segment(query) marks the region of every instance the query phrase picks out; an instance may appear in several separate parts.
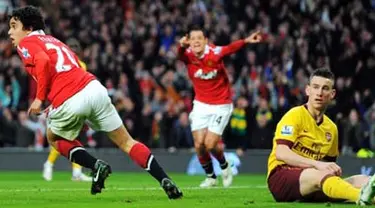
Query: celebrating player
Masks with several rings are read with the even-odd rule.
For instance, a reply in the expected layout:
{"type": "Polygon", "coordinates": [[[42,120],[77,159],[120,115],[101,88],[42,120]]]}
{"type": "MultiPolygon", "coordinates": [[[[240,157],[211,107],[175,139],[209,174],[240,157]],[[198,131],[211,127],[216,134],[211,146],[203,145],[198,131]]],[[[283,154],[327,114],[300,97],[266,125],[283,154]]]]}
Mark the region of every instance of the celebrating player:
{"type": "Polygon", "coordinates": [[[268,161],[268,186],[275,200],[279,202],[306,201],[314,202],[331,201],[347,201],[356,202],[361,205],[371,204],[375,193],[375,177],[370,177],[363,175],[358,175],[343,179],[341,178],[342,170],[335,162],[338,155],[338,133],[337,126],[328,117],[324,115],[326,109],[335,95],[334,84],[334,76],[329,69],[322,68],[314,71],[311,75],[306,90],[308,100],[306,104],[302,106],[294,107],[283,116],[277,126],[275,134],[273,148],[268,161]]]}
{"type": "Polygon", "coordinates": [[[218,143],[225,128],[229,120],[233,109],[230,85],[223,62],[223,57],[234,53],[243,47],[246,43],[259,43],[262,39],[259,32],[254,33],[245,39],[236,41],[226,46],[219,46],[209,45],[207,38],[203,30],[195,26],[190,30],[188,35],[181,38],[179,42],[178,54],[180,59],[187,65],[189,77],[192,81],[195,93],[195,98],[192,112],[190,114],[191,125],[195,148],[200,162],[207,175],[206,179],[200,184],[200,187],[211,187],[217,185],[217,179],[213,169],[210,153],[219,161],[222,171],[223,186],[227,187],[231,185],[233,178],[231,169],[223,154],[223,150],[218,143]]]}
{"type": "MultiPolygon", "coordinates": [[[[49,154],[46,162],[44,163],[43,168],[43,177],[46,181],[50,181],[52,180],[53,170],[53,166],[60,155],[60,154],[56,149],[51,146],[49,154]]],[[[92,178],[86,175],[82,172],[82,166],[76,163],[72,162],[72,180],[75,181],[92,181],[92,178]]],[[[81,48],[80,44],[77,39],[72,38],[67,40],[67,44],[71,50],[72,49],[78,56],[78,57],[81,52],[81,48]]],[[[78,63],[81,68],[86,71],[87,67],[85,63],[79,59],[78,59],[78,63]]],[[[90,138],[93,142],[92,138],[91,133],[92,135],[92,130],[88,128],[84,128],[89,139],[90,138]]]]}
{"type": "Polygon", "coordinates": [[[143,144],[136,141],[129,135],[107,93],[107,89],[91,74],[83,70],[78,63],[78,58],[70,48],[55,38],[44,33],[45,24],[40,11],[36,7],[28,6],[14,10],[10,17],[8,34],[13,44],[17,49],[27,71],[37,81],[37,94],[28,111],[29,114],[40,114],[42,105],[46,100],[51,102],[47,119],[47,138],[50,144],[71,161],[93,170],[93,177],[91,190],[92,194],[100,193],[104,187],[104,182],[111,172],[110,166],[105,162],[95,158],[86,151],[76,139],[85,121],[95,130],[106,132],[109,137],[121,150],[125,152],[140,166],[149,172],[160,184],[170,199],[182,198],[182,193],[162,169],[148,148],[143,144]]]}

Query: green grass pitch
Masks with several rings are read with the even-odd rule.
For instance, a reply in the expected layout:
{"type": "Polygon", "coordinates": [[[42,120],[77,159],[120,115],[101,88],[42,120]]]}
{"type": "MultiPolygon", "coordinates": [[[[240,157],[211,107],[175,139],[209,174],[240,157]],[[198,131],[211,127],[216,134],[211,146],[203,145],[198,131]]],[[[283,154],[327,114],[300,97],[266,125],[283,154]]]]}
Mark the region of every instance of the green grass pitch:
{"type": "Polygon", "coordinates": [[[71,208],[75,207],[80,208],[86,207],[91,208],[112,208],[139,207],[162,208],[169,207],[178,208],[183,207],[196,208],[194,207],[213,208],[229,207],[236,208],[262,207],[266,208],[281,207],[287,208],[292,207],[355,207],[357,206],[350,204],[334,204],[324,203],[320,204],[282,203],[275,203],[266,186],[264,175],[240,175],[236,177],[232,187],[225,189],[220,186],[212,189],[201,189],[197,187],[203,178],[203,176],[189,176],[182,174],[171,174],[172,178],[176,181],[184,193],[183,199],[174,201],[168,200],[165,194],[159,187],[157,183],[146,173],[122,173],[116,172],[109,177],[106,183],[106,189],[100,194],[94,196],[90,194],[90,189],[91,183],[85,182],[76,182],[70,181],[70,172],[55,172],[53,181],[49,182],[44,181],[41,176],[41,172],[0,172],[0,208],[71,208]]]}

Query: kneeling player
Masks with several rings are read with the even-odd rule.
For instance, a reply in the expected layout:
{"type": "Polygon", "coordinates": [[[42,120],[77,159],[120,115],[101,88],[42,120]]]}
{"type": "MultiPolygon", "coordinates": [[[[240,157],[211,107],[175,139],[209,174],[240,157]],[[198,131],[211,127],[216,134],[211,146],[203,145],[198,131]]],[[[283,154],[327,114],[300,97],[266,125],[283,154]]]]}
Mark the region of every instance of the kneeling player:
{"type": "Polygon", "coordinates": [[[335,95],[334,84],[334,76],[330,70],[326,69],[318,69],[310,75],[309,83],[306,87],[306,93],[308,97],[308,101],[305,105],[293,108],[285,114],[278,124],[276,129],[273,148],[268,161],[268,186],[274,198],[278,202],[307,201],[313,202],[334,201],[346,201],[355,202],[361,205],[371,204],[375,193],[375,177],[370,177],[363,175],[352,176],[346,179],[341,178],[342,170],[335,162],[338,153],[338,134],[337,127],[324,113],[327,107],[335,95]]]}

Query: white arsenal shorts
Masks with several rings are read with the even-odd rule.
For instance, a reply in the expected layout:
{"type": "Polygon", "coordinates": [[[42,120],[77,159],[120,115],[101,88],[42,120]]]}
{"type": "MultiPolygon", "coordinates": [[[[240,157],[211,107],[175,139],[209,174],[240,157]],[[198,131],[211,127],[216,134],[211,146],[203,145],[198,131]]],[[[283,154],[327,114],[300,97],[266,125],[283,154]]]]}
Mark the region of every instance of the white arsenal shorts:
{"type": "Polygon", "coordinates": [[[225,128],[228,123],[233,111],[233,104],[220,104],[216,105],[210,104],[206,104],[196,100],[193,100],[193,109],[189,116],[192,131],[208,128],[209,131],[217,134],[221,136],[225,128]]]}
{"type": "Polygon", "coordinates": [[[48,114],[47,121],[47,127],[51,129],[53,133],[68,140],[74,140],[79,134],[84,124],[87,123],[93,130],[108,132],[112,131],[118,128],[122,125],[122,121],[111,101],[106,88],[97,80],[94,80],[89,83],[80,91],[71,97],[58,107],[53,109],[51,108],[48,114]]]}

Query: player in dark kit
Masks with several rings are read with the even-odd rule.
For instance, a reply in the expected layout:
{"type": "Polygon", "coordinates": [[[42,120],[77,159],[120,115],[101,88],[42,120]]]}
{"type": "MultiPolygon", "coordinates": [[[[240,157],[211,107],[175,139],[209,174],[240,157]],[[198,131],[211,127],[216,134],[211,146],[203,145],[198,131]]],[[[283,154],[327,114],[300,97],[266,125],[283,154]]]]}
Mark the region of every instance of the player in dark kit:
{"type": "Polygon", "coordinates": [[[129,154],[132,160],[151,174],[160,184],[170,199],[182,198],[182,193],[175,184],[162,169],[150,151],[148,147],[132,138],[124,126],[115,108],[112,104],[106,88],[91,74],[83,69],[78,63],[79,59],[69,47],[54,37],[44,33],[45,24],[40,11],[36,7],[29,6],[14,10],[10,17],[8,34],[13,44],[16,48],[28,73],[37,81],[37,90],[36,97],[28,110],[28,114],[41,114],[42,103],[48,100],[52,105],[48,108],[47,123],[47,138],[50,144],[71,161],[91,169],[93,174],[91,194],[100,193],[104,186],[104,182],[111,172],[110,166],[105,162],[90,155],[76,139],[86,121],[94,130],[106,132],[109,138],[123,151],[129,154]]]}

